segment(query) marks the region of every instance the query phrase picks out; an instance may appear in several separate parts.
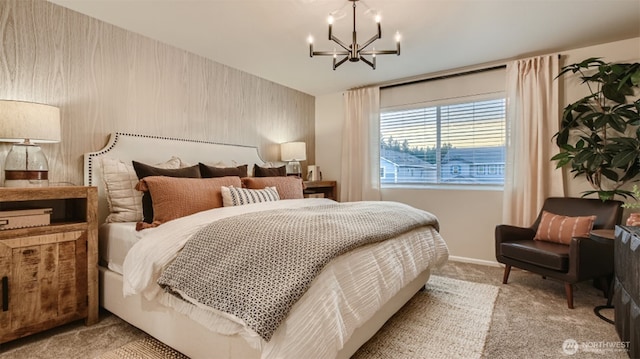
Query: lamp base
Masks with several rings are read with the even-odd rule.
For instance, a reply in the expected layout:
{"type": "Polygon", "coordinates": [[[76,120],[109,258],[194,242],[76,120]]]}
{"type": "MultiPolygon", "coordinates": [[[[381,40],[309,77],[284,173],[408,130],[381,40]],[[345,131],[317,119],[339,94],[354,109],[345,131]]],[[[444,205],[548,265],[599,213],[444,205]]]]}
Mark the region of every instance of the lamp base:
{"type": "Polygon", "coordinates": [[[40,147],[31,143],[21,143],[13,145],[6,158],[5,163],[5,168],[4,187],[46,187],[49,185],[48,176],[48,165],[46,157],[40,147]]]}
{"type": "MultiPolygon", "coordinates": [[[[5,176],[4,187],[49,187],[49,182],[47,178],[47,172],[34,174],[29,174],[29,176],[40,176],[44,175],[44,179],[40,178],[41,179],[16,179],[15,174],[10,172],[17,172],[15,171],[5,171],[5,176]]],[[[39,171],[32,171],[35,172],[41,172],[39,171]]]]}
{"type": "Polygon", "coordinates": [[[286,168],[286,172],[288,176],[292,175],[301,177],[302,172],[300,162],[296,160],[294,160],[287,163],[286,168]]]}

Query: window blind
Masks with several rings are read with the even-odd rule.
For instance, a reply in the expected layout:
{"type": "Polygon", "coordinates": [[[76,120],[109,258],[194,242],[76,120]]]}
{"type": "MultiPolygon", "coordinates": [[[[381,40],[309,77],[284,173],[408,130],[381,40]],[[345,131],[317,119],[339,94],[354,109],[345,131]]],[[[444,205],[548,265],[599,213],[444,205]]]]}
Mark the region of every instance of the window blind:
{"type": "Polygon", "coordinates": [[[382,186],[394,184],[437,184],[502,185],[504,181],[505,143],[505,120],[504,69],[490,72],[409,85],[391,88],[387,91],[381,91],[381,102],[387,107],[381,108],[380,135],[380,174],[382,186]],[[390,95],[383,97],[383,92],[394,92],[390,95]]]}

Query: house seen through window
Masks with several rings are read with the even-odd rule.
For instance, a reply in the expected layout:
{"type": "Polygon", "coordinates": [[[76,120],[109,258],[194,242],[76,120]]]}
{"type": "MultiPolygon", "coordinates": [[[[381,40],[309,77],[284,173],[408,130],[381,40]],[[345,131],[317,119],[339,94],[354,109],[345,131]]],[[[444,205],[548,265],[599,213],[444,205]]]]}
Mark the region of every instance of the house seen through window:
{"type": "Polygon", "coordinates": [[[396,110],[382,109],[380,120],[380,180],[382,186],[396,184],[425,184],[504,185],[505,153],[505,99],[501,97],[487,100],[396,110]]]}

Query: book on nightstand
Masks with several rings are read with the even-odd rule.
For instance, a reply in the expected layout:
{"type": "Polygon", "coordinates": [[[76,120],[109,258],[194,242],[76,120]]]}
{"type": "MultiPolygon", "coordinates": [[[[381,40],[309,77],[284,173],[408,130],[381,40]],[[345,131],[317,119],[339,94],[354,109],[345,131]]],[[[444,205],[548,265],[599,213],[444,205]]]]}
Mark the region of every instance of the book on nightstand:
{"type": "Polygon", "coordinates": [[[306,193],[303,195],[307,198],[325,198],[324,193],[306,193]]]}
{"type": "Polygon", "coordinates": [[[15,210],[4,211],[0,211],[0,230],[45,226],[50,224],[50,217],[52,212],[52,208],[39,208],[35,209],[15,210]]]}

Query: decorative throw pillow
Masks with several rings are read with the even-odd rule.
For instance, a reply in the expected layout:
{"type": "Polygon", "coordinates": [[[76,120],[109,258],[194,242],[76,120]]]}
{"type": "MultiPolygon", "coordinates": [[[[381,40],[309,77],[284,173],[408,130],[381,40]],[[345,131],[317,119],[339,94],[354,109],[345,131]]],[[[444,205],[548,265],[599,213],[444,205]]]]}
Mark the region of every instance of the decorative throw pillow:
{"type": "MultiPolygon", "coordinates": [[[[195,165],[190,167],[180,168],[164,169],[152,166],[142,163],[136,161],[132,161],[137,177],[141,180],[149,176],[165,176],[170,177],[193,178],[200,178],[199,166],[195,165]]],[[[154,217],[152,199],[153,195],[148,192],[145,192],[142,197],[143,221],[148,223],[152,222],[154,217]]]]}
{"type": "Polygon", "coordinates": [[[280,199],[277,189],[274,187],[267,187],[263,189],[252,189],[233,187],[229,187],[224,186],[221,188],[223,207],[234,206],[256,203],[276,201],[280,199]]]}
{"type": "Polygon", "coordinates": [[[539,225],[534,239],[564,244],[568,245],[573,237],[588,237],[597,216],[569,217],[555,214],[545,211],[543,211],[539,225]]]}
{"type": "MultiPolygon", "coordinates": [[[[142,203],[142,193],[135,190],[138,179],[135,171],[132,165],[119,160],[106,157],[102,157],[102,166],[103,180],[105,184],[106,196],[110,213],[106,218],[106,222],[135,222],[139,221],[143,218],[142,203]]],[[[155,167],[162,168],[179,168],[181,161],[178,157],[173,157],[166,162],[154,165],[155,167]]]]}
{"type": "Polygon", "coordinates": [[[253,172],[253,176],[256,177],[269,177],[282,176],[286,176],[286,166],[274,167],[270,168],[266,167],[261,167],[256,164],[254,164],[253,172]]]}
{"type": "Polygon", "coordinates": [[[271,186],[276,187],[277,190],[281,199],[297,199],[304,198],[303,193],[303,184],[302,179],[295,177],[280,176],[278,177],[248,177],[242,178],[243,187],[251,189],[260,189],[271,186]]]}
{"type": "Polygon", "coordinates": [[[191,214],[210,209],[222,207],[223,205],[221,190],[224,186],[240,186],[241,184],[239,177],[199,178],[184,178],[160,176],[149,176],[141,180],[139,188],[148,190],[153,199],[154,216],[151,225],[144,223],[139,223],[138,228],[143,228],[154,227],[171,220],[183,217],[191,214]]]}
{"type": "Polygon", "coordinates": [[[199,168],[202,178],[209,178],[230,176],[247,177],[247,171],[248,165],[243,165],[235,167],[224,167],[210,166],[199,162],[199,168]]]}

